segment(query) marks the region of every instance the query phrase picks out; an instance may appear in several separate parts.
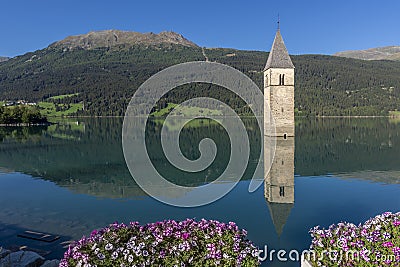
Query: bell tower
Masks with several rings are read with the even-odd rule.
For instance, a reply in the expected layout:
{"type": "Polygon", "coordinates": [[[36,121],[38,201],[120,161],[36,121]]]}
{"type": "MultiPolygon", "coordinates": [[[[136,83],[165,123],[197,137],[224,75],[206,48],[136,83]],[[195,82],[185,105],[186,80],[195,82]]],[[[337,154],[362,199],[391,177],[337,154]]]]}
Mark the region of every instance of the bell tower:
{"type": "Polygon", "coordinates": [[[264,127],[265,131],[264,135],[269,136],[274,136],[285,139],[292,137],[295,135],[294,126],[294,66],[290,58],[279,29],[278,28],[264,71],[264,98],[265,112],[264,117],[265,123],[269,123],[271,115],[276,129],[274,133],[269,127],[264,127]],[[267,114],[270,109],[271,114],[267,114]]]}
{"type": "Polygon", "coordinates": [[[267,165],[265,168],[264,192],[270,212],[272,221],[279,237],[281,235],[294,205],[294,160],[295,144],[294,140],[295,132],[294,109],[294,66],[291,60],[278,27],[276,34],[264,71],[264,143],[264,163],[272,163],[269,170],[267,165]],[[267,149],[275,146],[275,150],[267,149]]]}

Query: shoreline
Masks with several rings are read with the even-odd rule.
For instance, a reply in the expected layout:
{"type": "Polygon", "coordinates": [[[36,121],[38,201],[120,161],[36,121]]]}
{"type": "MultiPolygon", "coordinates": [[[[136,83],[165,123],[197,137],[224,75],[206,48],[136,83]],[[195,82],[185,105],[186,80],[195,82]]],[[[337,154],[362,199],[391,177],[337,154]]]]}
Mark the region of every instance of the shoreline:
{"type": "MultiPolygon", "coordinates": [[[[125,118],[125,116],[111,116],[105,115],[107,116],[87,116],[55,117],[50,117],[56,121],[54,122],[49,121],[45,123],[22,123],[4,124],[0,123],[0,127],[20,127],[43,126],[48,126],[52,125],[57,124],[60,119],[66,119],[99,118],[125,118]]],[[[377,116],[373,115],[357,116],[342,116],[330,115],[328,116],[295,116],[295,119],[323,119],[327,118],[327,119],[331,118],[344,119],[370,119],[378,118],[399,119],[400,116],[386,115],[381,115],[377,116]]],[[[140,118],[161,119],[165,119],[169,116],[135,116],[134,118],[140,118]]],[[[256,116],[239,115],[240,118],[256,118],[256,116]]],[[[234,116],[212,116],[215,118],[229,118],[234,116]]],[[[187,118],[187,116],[173,116],[179,118],[187,118]]],[[[208,119],[208,117],[201,117],[197,119],[208,119]]]]}
{"type": "MultiPolygon", "coordinates": [[[[400,118],[400,116],[386,115],[349,115],[351,116],[345,115],[346,116],[338,115],[315,116],[305,116],[295,115],[295,118],[400,118]]],[[[53,118],[123,118],[126,116],[106,115],[104,116],[82,116],[60,117],[50,117],[53,118]]],[[[133,116],[136,118],[145,118],[147,117],[157,119],[165,118],[168,116],[133,116]]],[[[237,115],[241,118],[250,118],[255,117],[257,116],[243,115],[237,115]]],[[[212,117],[233,117],[231,116],[222,116],[215,115],[212,117]]],[[[185,118],[188,116],[183,116],[179,115],[181,116],[176,116],[174,117],[181,118],[179,117],[185,118]]],[[[203,117],[206,118],[208,117],[203,117]]]]}
{"type": "Polygon", "coordinates": [[[1,124],[0,122],[0,127],[21,127],[38,126],[47,126],[55,124],[56,123],[48,122],[46,123],[19,123],[5,124],[1,124]]]}

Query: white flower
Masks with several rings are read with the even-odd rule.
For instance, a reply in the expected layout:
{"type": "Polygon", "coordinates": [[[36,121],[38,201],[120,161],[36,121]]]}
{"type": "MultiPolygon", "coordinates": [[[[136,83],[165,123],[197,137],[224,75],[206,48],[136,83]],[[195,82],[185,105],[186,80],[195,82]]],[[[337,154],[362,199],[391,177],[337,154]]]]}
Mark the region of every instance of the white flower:
{"type": "Polygon", "coordinates": [[[112,259],[114,260],[118,258],[118,252],[114,251],[111,256],[112,259]]]}
{"type": "Polygon", "coordinates": [[[108,243],[107,245],[106,243],[105,250],[109,251],[113,249],[113,245],[110,243],[108,243]]]}
{"type": "Polygon", "coordinates": [[[133,255],[129,255],[128,258],[128,262],[131,263],[132,263],[134,259],[133,255]]]}

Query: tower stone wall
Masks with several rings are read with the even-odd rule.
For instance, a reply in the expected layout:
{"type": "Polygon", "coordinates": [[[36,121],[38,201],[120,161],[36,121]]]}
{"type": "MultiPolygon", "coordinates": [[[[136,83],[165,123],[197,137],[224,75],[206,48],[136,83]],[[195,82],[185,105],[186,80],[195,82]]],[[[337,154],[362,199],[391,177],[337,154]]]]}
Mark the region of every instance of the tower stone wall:
{"type": "Polygon", "coordinates": [[[265,122],[264,133],[267,136],[273,136],[286,138],[295,136],[294,123],[294,84],[295,80],[294,73],[294,67],[286,48],[279,30],[278,29],[264,72],[264,108],[265,112],[264,117],[265,122]],[[271,127],[272,124],[276,127],[271,127]]]}
{"type": "MultiPolygon", "coordinates": [[[[276,140],[276,147],[274,155],[266,153],[265,156],[265,162],[273,161],[270,170],[266,170],[264,189],[265,198],[272,203],[294,203],[294,152],[295,154],[294,138],[288,138],[287,140],[281,139],[276,140]]],[[[264,140],[265,145],[270,146],[274,137],[265,137],[264,140]]]]}

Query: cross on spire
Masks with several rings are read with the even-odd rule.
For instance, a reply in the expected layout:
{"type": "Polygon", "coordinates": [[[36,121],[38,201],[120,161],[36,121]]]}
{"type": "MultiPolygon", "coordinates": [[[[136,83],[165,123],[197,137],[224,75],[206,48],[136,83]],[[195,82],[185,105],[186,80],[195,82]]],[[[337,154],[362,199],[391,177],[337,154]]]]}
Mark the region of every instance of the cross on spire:
{"type": "Polygon", "coordinates": [[[278,26],[278,30],[280,30],[280,17],[278,13],[278,21],[277,22],[278,26]]]}

